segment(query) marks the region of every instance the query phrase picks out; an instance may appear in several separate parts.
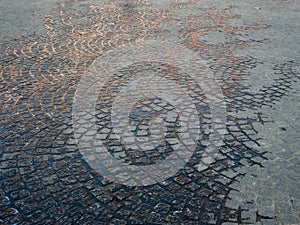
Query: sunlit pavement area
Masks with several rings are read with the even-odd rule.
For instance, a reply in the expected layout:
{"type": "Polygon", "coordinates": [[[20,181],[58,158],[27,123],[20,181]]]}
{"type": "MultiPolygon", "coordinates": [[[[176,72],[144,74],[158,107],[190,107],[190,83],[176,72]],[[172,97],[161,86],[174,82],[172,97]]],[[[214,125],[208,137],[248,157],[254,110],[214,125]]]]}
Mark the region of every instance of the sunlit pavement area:
{"type": "Polygon", "coordinates": [[[169,0],[113,0],[107,1],[72,0],[68,1],[32,0],[0,0],[0,97],[1,101],[0,152],[0,224],[217,224],[300,225],[300,79],[300,1],[261,0],[247,1],[169,0]]]}

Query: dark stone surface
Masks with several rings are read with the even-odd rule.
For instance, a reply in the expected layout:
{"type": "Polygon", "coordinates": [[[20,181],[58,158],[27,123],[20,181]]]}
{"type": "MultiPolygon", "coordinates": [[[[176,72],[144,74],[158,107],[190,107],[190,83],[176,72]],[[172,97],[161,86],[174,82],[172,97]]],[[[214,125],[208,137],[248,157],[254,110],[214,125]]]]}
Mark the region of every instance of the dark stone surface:
{"type": "MultiPolygon", "coordinates": [[[[129,1],[118,0],[114,1],[59,1],[55,2],[41,1],[28,2],[4,1],[0,3],[2,25],[1,29],[0,52],[1,123],[0,130],[0,223],[7,224],[244,224],[299,224],[299,219],[299,105],[299,45],[297,41],[300,31],[297,23],[299,7],[294,1],[266,1],[233,3],[226,0],[212,6],[210,1],[155,1],[139,0],[129,1]],[[197,167],[207,144],[207,133],[203,129],[195,152],[185,167],[164,181],[149,186],[133,187],[110,182],[90,166],[81,153],[74,137],[72,109],[76,89],[82,77],[95,60],[121,44],[141,43],[155,38],[172,39],[173,43],[180,44],[193,51],[205,61],[222,88],[227,111],[226,133],[219,150],[218,158],[205,170],[199,171],[197,167]]],[[[159,147],[145,151],[132,151],[112,136],[111,107],[120,89],[133,75],[152,72],[156,77],[163,76],[169,81],[176,80],[194,100],[202,127],[211,125],[209,102],[203,89],[193,83],[188,74],[182,73],[173,65],[141,62],[141,64],[128,66],[112,76],[102,88],[97,100],[96,115],[99,132],[104,134],[102,140],[111,154],[135,165],[151,165],[163,160],[174,151],[170,142],[164,141],[159,147]]],[[[173,107],[163,99],[147,98],[135,104],[130,117],[134,135],[141,137],[149,135],[149,121],[159,113],[175,112],[173,107]]],[[[168,121],[167,139],[175,137],[178,130],[178,118],[168,121]]],[[[171,86],[175,93],[178,86],[171,86]]]]}

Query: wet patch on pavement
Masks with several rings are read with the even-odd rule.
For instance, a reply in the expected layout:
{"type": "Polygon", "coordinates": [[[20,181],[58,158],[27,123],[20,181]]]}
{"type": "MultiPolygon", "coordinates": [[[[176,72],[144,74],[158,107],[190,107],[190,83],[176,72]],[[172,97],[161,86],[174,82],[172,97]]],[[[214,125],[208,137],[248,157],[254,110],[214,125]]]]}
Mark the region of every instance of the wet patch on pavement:
{"type": "MultiPolygon", "coordinates": [[[[248,49],[266,45],[268,39],[252,36],[269,31],[271,25],[262,21],[247,22],[236,12],[234,6],[226,7],[216,5],[202,6],[201,1],[166,1],[162,4],[148,0],[119,1],[100,3],[87,1],[71,1],[58,4],[53,13],[45,16],[45,26],[47,30],[44,34],[18,38],[0,43],[1,111],[1,158],[0,221],[5,224],[221,224],[250,224],[262,221],[274,221],[276,215],[252,210],[250,216],[243,212],[249,208],[239,203],[227,203],[236,197],[233,193],[243,189],[237,183],[249,174],[245,168],[263,168],[273,148],[262,148],[265,132],[260,126],[272,127],[272,120],[266,112],[292,91],[300,76],[296,59],[285,60],[271,64],[270,74],[271,82],[256,89],[252,87],[251,75],[266,62],[248,53],[248,49]],[[132,141],[128,139],[120,140],[115,136],[111,120],[113,103],[126,84],[146,74],[165,81],[168,87],[176,93],[179,85],[193,101],[201,125],[196,147],[189,161],[176,174],[161,182],[146,186],[129,186],[112,182],[92,167],[86,157],[81,154],[74,132],[72,112],[74,99],[80,81],[85,73],[99,57],[121,45],[141,44],[152,39],[159,40],[171,40],[172,44],[183,46],[203,59],[221,88],[226,106],[226,128],[216,157],[205,170],[198,170],[198,165],[208,144],[212,121],[210,99],[206,97],[206,91],[176,65],[156,62],[143,62],[125,66],[110,77],[102,86],[96,100],[96,121],[102,142],[112,156],[132,165],[154,165],[162,161],[173,153],[180,128],[179,116],[174,107],[166,100],[152,96],[145,96],[133,106],[129,115],[130,131],[145,149],[132,147],[123,144],[132,141]],[[156,146],[144,144],[149,136],[158,134],[156,146]],[[166,125],[166,130],[156,130],[157,124],[163,121],[166,125]],[[161,140],[160,132],[166,134],[161,140]]],[[[299,223],[299,209],[291,211],[296,218],[292,222],[299,223]]],[[[203,82],[209,81],[204,74],[203,82]]],[[[87,141],[86,148],[92,144],[87,141]]]]}

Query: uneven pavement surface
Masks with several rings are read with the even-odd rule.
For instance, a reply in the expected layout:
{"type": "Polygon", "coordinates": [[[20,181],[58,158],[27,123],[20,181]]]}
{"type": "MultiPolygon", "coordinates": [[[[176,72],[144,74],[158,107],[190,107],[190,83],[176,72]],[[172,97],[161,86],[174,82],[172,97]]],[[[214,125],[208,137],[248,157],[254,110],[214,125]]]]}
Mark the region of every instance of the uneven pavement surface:
{"type": "Polygon", "coordinates": [[[300,84],[300,21],[300,1],[265,0],[261,1],[151,0],[118,0],[106,1],[84,0],[57,1],[1,0],[0,5],[0,114],[0,224],[233,224],[300,225],[300,84]]]}

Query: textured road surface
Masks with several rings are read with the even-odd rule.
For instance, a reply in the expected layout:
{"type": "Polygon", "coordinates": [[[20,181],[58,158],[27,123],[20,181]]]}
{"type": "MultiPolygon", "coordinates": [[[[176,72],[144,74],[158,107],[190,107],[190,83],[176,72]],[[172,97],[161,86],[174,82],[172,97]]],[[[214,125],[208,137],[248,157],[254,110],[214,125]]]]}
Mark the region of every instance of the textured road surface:
{"type": "MultiPolygon", "coordinates": [[[[300,224],[300,136],[300,88],[299,83],[300,41],[300,7],[298,1],[243,1],[167,0],[163,2],[152,0],[75,1],[16,1],[1,0],[0,5],[0,105],[1,109],[0,144],[0,224],[262,224],[293,225],[300,224]],[[130,173],[109,167],[102,169],[108,156],[135,168],[154,168],[179,149],[187,148],[191,144],[182,132],[183,125],[190,127],[199,123],[197,133],[189,132],[195,139],[195,146],[189,157],[178,153],[178,162],[187,162],[182,166],[174,162],[169,169],[179,167],[173,174],[167,169],[151,175],[158,182],[147,185],[132,185],[130,173]],[[84,79],[95,77],[102,82],[94,100],[96,130],[90,130],[90,117],[79,110],[73,98],[83,89],[89,97],[96,82],[84,83],[84,79]],[[226,123],[214,123],[214,99],[209,96],[217,94],[216,86],[220,87],[222,99],[226,106],[226,123]],[[216,139],[218,154],[213,154],[213,161],[205,158],[214,126],[218,126],[216,139]],[[194,71],[188,71],[197,63],[184,52],[191,52],[206,65],[198,70],[200,83],[191,76],[194,71]],[[117,57],[122,68],[115,71],[109,61],[105,64],[105,59],[114,59],[114,52],[120,53],[117,57]],[[127,114],[129,98],[121,98],[123,90],[130,91],[134,103],[127,114]],[[162,51],[161,58],[170,55],[171,62],[150,59],[162,51]],[[101,154],[92,148],[98,139],[106,153],[101,154]],[[124,183],[107,179],[105,171],[116,170],[114,178],[124,183]],[[132,55],[149,59],[128,63],[132,55]],[[198,120],[193,124],[183,119],[186,114],[198,120]],[[184,107],[182,114],[178,109],[178,101],[184,107]],[[114,118],[118,118],[119,128],[115,128],[114,118]],[[117,130],[128,129],[126,135],[117,130]],[[77,112],[83,117],[74,117],[77,112]],[[166,95],[159,95],[160,90],[166,95]],[[158,180],[168,175],[166,179],[158,180]]],[[[149,171],[145,170],[136,180],[137,184],[149,171]]]]}

